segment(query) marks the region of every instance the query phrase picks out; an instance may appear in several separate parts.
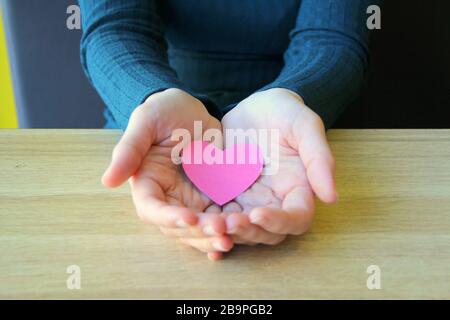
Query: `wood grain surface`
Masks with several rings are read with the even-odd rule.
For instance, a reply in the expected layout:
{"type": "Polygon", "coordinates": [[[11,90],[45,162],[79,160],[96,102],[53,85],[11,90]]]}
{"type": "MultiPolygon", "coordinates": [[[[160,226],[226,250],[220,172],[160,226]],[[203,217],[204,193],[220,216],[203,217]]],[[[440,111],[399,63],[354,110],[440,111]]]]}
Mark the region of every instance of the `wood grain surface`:
{"type": "Polygon", "coordinates": [[[144,224],[136,217],[127,186],[114,190],[107,190],[100,184],[100,177],[110,158],[111,151],[121,132],[113,130],[0,130],[0,298],[56,298],[79,299],[85,298],[194,299],[284,299],[324,298],[337,299],[450,298],[450,130],[331,130],[328,136],[337,161],[337,182],[340,199],[338,205],[328,206],[318,203],[315,221],[310,232],[300,237],[292,237],[277,247],[237,247],[220,262],[209,262],[205,256],[161,235],[156,228],[144,224]],[[69,290],[66,285],[67,267],[75,264],[81,268],[81,290],[69,290]],[[369,290],[365,282],[370,275],[366,272],[369,265],[378,265],[381,271],[381,290],[369,290]]]}

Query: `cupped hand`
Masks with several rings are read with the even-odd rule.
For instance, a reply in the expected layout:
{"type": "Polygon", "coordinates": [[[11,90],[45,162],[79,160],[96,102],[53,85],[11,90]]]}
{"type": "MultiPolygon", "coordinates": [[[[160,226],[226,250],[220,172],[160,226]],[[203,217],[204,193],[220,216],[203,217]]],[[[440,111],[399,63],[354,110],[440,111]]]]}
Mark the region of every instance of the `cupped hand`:
{"type": "MultiPolygon", "coordinates": [[[[167,236],[179,238],[181,242],[205,252],[212,259],[219,259],[222,252],[229,251],[233,245],[232,239],[225,234],[226,230],[225,219],[220,215],[221,209],[198,191],[184,175],[180,166],[175,163],[172,158],[172,149],[181,141],[175,141],[171,139],[173,131],[177,129],[186,129],[194,139],[194,121],[201,121],[203,130],[212,129],[222,130],[220,122],[209,114],[201,102],[184,91],[177,89],[169,89],[151,96],[134,111],[130,118],[128,126],[121,139],[114,149],[111,162],[102,179],[104,185],[110,187],[117,187],[129,179],[134,203],[139,217],[146,222],[156,225],[167,236]]],[[[215,144],[222,143],[215,140],[215,144]]]]}
{"type": "MultiPolygon", "coordinates": [[[[314,213],[314,194],[325,203],[334,203],[337,199],[334,178],[335,162],[327,142],[324,126],[319,116],[306,106],[301,97],[289,90],[278,88],[256,93],[241,102],[223,118],[222,123],[223,130],[232,129],[265,129],[269,130],[274,129],[279,133],[278,154],[269,154],[265,160],[276,161],[278,156],[278,171],[271,175],[262,175],[249,189],[223,208],[227,215],[226,220],[228,228],[228,233],[232,235],[233,241],[240,244],[277,244],[284,240],[288,234],[298,235],[307,231],[313,219],[314,213]]],[[[230,145],[231,141],[225,141],[226,145],[230,145]]]]}

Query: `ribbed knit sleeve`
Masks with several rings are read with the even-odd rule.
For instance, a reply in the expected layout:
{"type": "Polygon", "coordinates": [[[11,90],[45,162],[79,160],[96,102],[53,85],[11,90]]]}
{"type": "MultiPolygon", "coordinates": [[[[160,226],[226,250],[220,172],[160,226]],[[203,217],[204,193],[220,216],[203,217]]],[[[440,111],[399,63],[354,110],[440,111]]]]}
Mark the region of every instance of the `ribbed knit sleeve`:
{"type": "Polygon", "coordinates": [[[366,75],[368,67],[368,50],[369,32],[366,23],[368,17],[367,6],[381,2],[374,0],[302,0],[295,28],[290,33],[291,42],[284,56],[284,67],[275,81],[266,86],[262,90],[278,87],[286,88],[297,93],[304,99],[306,104],[318,114],[324,122],[326,127],[329,128],[348,104],[357,96],[366,75]]]}
{"type": "Polygon", "coordinates": [[[169,65],[167,55],[167,46],[163,36],[162,24],[157,14],[155,1],[149,0],[79,0],[83,24],[83,35],[81,43],[81,62],[87,76],[106,104],[119,127],[125,130],[129,118],[134,109],[139,105],[150,95],[156,92],[175,87],[185,89],[178,79],[175,72],[169,65]]]}

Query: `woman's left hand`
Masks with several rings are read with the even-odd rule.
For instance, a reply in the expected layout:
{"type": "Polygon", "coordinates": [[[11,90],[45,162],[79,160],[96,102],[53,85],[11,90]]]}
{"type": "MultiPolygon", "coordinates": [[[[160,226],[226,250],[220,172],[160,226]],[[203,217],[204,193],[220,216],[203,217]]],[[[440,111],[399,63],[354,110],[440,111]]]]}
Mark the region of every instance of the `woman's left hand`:
{"type": "MultiPolygon", "coordinates": [[[[272,175],[262,175],[253,186],[223,208],[226,218],[228,231],[236,244],[278,244],[289,234],[298,235],[307,231],[313,219],[314,211],[314,194],[325,203],[334,203],[337,199],[334,177],[335,162],[327,142],[323,123],[319,116],[306,106],[301,97],[289,90],[276,88],[254,94],[241,102],[222,119],[223,130],[230,129],[268,129],[270,134],[270,129],[278,130],[279,134],[278,172],[272,175]]],[[[276,160],[275,155],[271,154],[269,160],[276,160]]],[[[224,143],[231,144],[230,140],[224,143]]]]}

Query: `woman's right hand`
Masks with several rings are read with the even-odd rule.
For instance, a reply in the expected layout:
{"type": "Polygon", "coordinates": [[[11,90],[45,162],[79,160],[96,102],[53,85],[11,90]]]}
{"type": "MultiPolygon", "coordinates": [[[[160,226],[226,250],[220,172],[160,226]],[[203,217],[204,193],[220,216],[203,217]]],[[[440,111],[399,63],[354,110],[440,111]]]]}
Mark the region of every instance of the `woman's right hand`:
{"type": "Polygon", "coordinates": [[[158,226],[165,235],[178,238],[184,243],[208,254],[209,259],[219,259],[222,253],[231,250],[233,243],[230,237],[226,235],[226,227],[224,218],[220,215],[221,209],[198,191],[185,177],[180,167],[173,162],[171,156],[172,148],[180,142],[171,140],[172,132],[177,129],[187,129],[194,138],[194,121],[201,121],[203,130],[212,129],[222,130],[220,122],[209,114],[205,107],[198,99],[179,89],[169,89],[152,95],[140,106],[131,115],[128,126],[121,139],[114,149],[111,162],[102,179],[103,184],[108,187],[118,187],[130,178],[131,192],[138,216],[144,221],[158,226]]]}

